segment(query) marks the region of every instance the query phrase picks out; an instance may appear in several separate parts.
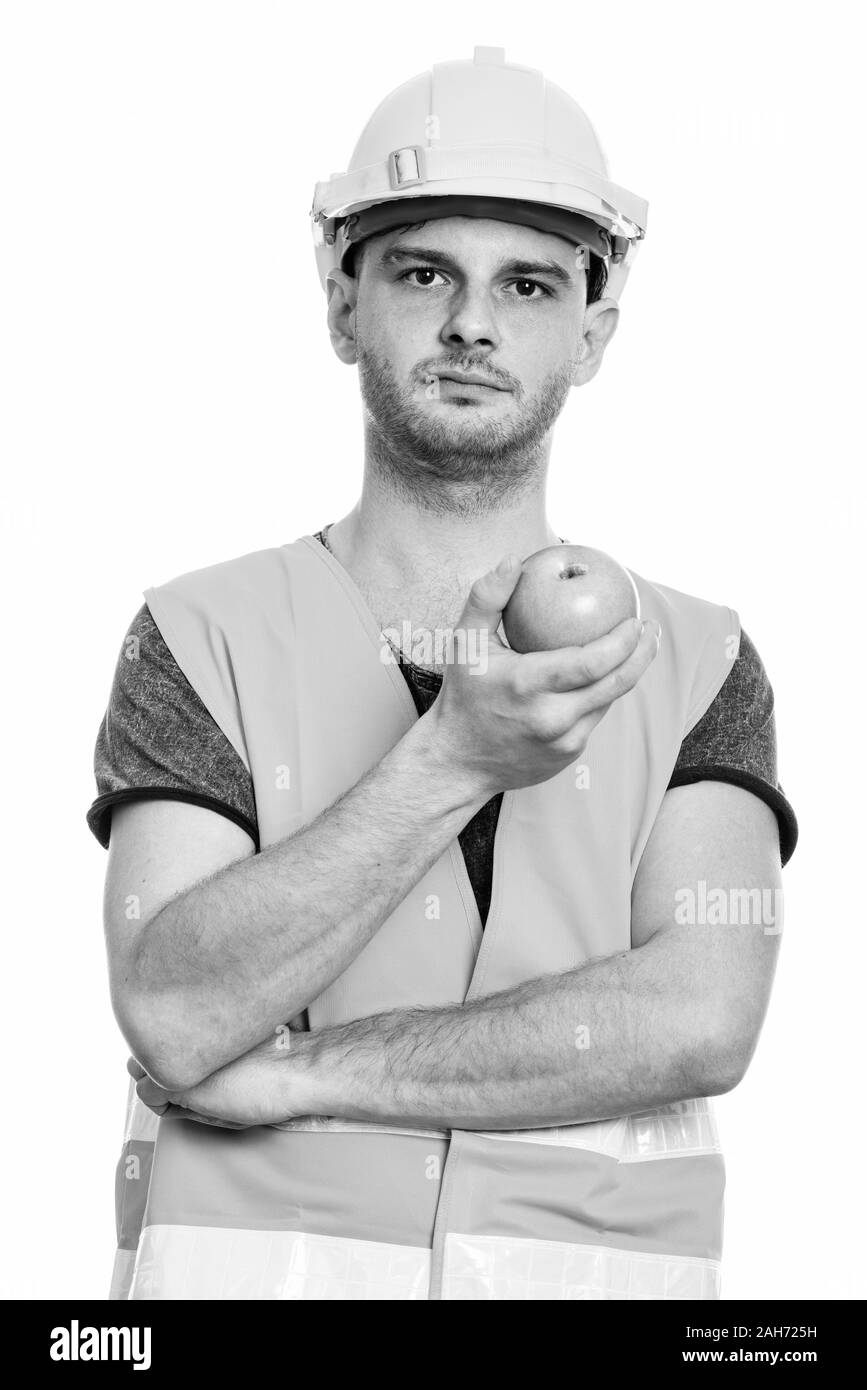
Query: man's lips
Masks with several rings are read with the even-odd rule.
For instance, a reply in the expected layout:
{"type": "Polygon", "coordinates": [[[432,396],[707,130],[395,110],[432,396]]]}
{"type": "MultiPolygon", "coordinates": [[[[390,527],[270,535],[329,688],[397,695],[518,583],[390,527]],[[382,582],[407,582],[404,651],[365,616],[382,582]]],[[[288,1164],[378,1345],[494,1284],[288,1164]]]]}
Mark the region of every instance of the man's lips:
{"type": "Polygon", "coordinates": [[[500,391],[509,389],[489,378],[477,373],[467,373],[450,370],[448,371],[434,371],[429,374],[440,380],[449,381],[460,385],[475,386],[500,391]]]}

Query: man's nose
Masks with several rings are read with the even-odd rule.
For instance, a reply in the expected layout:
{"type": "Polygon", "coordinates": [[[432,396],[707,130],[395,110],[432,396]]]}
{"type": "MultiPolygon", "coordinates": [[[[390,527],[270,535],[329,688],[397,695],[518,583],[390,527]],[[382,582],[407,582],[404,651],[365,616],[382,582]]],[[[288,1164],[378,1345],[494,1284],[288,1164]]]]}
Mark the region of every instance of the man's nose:
{"type": "Polygon", "coordinates": [[[453,347],[497,348],[502,338],[497,325],[495,309],[488,292],[480,288],[465,286],[461,293],[451,302],[449,315],[443,327],[441,336],[443,341],[453,347]]]}

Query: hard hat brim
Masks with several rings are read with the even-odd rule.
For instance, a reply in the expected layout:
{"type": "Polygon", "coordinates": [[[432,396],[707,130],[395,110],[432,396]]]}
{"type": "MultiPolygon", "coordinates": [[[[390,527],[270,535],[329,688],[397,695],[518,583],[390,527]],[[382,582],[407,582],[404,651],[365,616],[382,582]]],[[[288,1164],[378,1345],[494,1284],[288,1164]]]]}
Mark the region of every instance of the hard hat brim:
{"type": "Polygon", "coordinates": [[[465,195],[453,196],[423,196],[380,203],[348,216],[342,225],[343,255],[367,238],[413,223],[460,216],[501,221],[526,226],[561,237],[574,246],[585,246],[601,258],[612,254],[611,238],[606,229],[589,217],[565,208],[520,200],[465,195]]]}

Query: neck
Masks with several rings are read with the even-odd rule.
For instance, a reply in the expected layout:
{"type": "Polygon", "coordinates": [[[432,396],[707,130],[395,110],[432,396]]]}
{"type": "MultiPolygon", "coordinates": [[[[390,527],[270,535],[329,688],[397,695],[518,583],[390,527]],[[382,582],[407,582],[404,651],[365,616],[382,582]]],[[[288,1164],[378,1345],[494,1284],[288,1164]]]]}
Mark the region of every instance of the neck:
{"type": "Polygon", "coordinates": [[[361,496],[352,511],[330,527],[328,540],[336,556],[356,581],[375,588],[405,588],[416,593],[428,585],[439,593],[446,587],[468,588],[473,580],[494,567],[507,552],[516,552],[522,559],[538,550],[558,543],[559,537],[546,518],[544,467],[531,475],[521,487],[491,496],[488,488],[477,483],[436,480],[437,486],[428,490],[395,486],[394,475],[373,465],[368,456],[361,496]]]}

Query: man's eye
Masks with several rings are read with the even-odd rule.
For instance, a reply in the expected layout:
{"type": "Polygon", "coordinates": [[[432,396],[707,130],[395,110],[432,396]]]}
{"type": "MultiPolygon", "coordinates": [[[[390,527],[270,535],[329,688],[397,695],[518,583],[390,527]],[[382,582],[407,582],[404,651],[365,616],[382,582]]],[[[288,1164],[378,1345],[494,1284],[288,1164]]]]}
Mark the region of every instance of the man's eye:
{"type": "Polygon", "coordinates": [[[417,285],[423,288],[427,288],[433,285],[435,277],[440,276],[440,272],[431,267],[417,267],[407,272],[400,278],[406,281],[417,285]],[[411,277],[418,277],[412,281],[411,277]]]}
{"type": "Polygon", "coordinates": [[[511,282],[518,297],[527,299],[547,296],[551,296],[551,291],[541,283],[534,280],[526,279],[522,278],[511,282]],[[541,294],[537,295],[533,292],[538,290],[541,294]]]}

